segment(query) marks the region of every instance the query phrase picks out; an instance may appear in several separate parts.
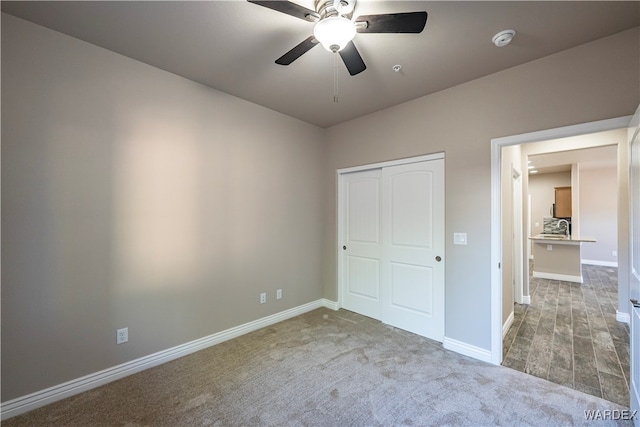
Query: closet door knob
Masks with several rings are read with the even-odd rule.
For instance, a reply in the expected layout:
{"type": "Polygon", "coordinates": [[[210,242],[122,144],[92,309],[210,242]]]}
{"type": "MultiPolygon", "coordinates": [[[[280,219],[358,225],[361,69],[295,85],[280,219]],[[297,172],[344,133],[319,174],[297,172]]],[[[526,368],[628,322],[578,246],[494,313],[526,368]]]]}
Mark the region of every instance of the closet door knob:
{"type": "Polygon", "coordinates": [[[437,262],[440,262],[442,258],[440,256],[436,256],[435,259],[437,262]]]}
{"type": "Polygon", "coordinates": [[[346,250],[347,248],[347,247],[345,244],[343,247],[343,250],[346,250]]]}

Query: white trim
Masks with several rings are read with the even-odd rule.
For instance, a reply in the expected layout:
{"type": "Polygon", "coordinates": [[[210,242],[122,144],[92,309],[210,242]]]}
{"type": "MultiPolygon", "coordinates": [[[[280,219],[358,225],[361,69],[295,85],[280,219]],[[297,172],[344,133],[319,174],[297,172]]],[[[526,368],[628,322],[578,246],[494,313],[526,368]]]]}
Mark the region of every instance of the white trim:
{"type": "Polygon", "coordinates": [[[436,153],[414,157],[388,161],[371,164],[356,166],[347,168],[337,169],[337,175],[348,173],[361,171],[374,169],[378,169],[393,166],[403,165],[420,162],[433,160],[444,159],[446,154],[443,152],[436,153]]]}
{"type": "Polygon", "coordinates": [[[337,295],[337,305],[342,307],[344,299],[342,295],[343,290],[341,284],[343,279],[344,269],[340,248],[341,249],[344,233],[344,222],[341,216],[344,208],[343,193],[344,180],[342,174],[338,169],[336,176],[336,186],[335,190],[336,198],[335,218],[337,223],[336,228],[336,241],[335,262],[336,264],[335,279],[337,295]]]}
{"type": "Polygon", "coordinates": [[[490,342],[491,347],[490,354],[490,362],[496,365],[500,365],[502,361],[502,337],[501,333],[502,321],[502,274],[501,270],[502,254],[501,212],[502,206],[501,171],[502,157],[501,153],[502,149],[502,145],[494,140],[492,140],[491,149],[491,227],[490,231],[491,243],[491,252],[490,256],[491,262],[491,295],[490,299],[491,309],[490,317],[491,321],[490,342]]]}
{"type": "Polygon", "coordinates": [[[514,313],[512,310],[507,319],[503,325],[502,332],[502,337],[504,340],[504,338],[514,321],[514,313]]]}
{"type": "Polygon", "coordinates": [[[603,120],[592,122],[573,125],[557,128],[503,137],[492,139],[492,142],[502,147],[503,146],[519,145],[525,143],[557,139],[607,131],[618,129],[626,129],[629,125],[632,116],[625,116],[616,118],[603,120]]]}
{"type": "Polygon", "coordinates": [[[625,323],[630,324],[630,317],[629,313],[624,313],[617,310],[616,311],[616,319],[617,321],[625,323]]]}
{"type": "Polygon", "coordinates": [[[618,267],[618,263],[614,261],[605,261],[595,260],[581,259],[581,263],[584,264],[600,266],[614,267],[618,267]]]}
{"type": "Polygon", "coordinates": [[[60,400],[100,386],[136,373],[165,363],[254,331],[297,316],[321,307],[337,310],[337,303],[326,299],[321,299],[241,325],[137,359],[45,389],[1,403],[0,419],[4,420],[60,400]]]}
{"type": "Polygon", "coordinates": [[[583,283],[583,277],[575,275],[569,275],[553,273],[543,272],[538,272],[534,270],[532,276],[535,278],[549,279],[556,280],[572,282],[577,283],[583,283]]]}
{"type": "Polygon", "coordinates": [[[511,163],[512,179],[511,178],[512,201],[511,211],[512,221],[512,272],[514,288],[514,302],[521,304],[523,303],[524,287],[524,266],[523,260],[524,254],[523,250],[524,238],[524,231],[522,221],[524,214],[522,210],[523,200],[522,187],[523,183],[522,172],[511,163]]]}
{"type": "Polygon", "coordinates": [[[332,301],[325,298],[324,298],[320,300],[323,307],[336,311],[340,309],[341,308],[338,302],[336,301],[332,301]]]}
{"type": "Polygon", "coordinates": [[[523,304],[527,304],[527,305],[531,304],[531,296],[529,295],[525,295],[527,296],[523,296],[523,304]]]}
{"type": "Polygon", "coordinates": [[[502,197],[501,190],[501,176],[502,148],[509,146],[588,134],[617,129],[627,128],[630,122],[631,116],[615,118],[539,131],[491,139],[491,246],[491,255],[491,339],[490,362],[499,365],[502,359],[502,282],[500,265],[502,256],[501,225],[502,221],[501,214],[502,197]]]}
{"type": "Polygon", "coordinates": [[[492,356],[491,351],[478,347],[453,339],[452,338],[444,337],[443,344],[444,348],[469,357],[490,363],[492,363],[492,356]]]}

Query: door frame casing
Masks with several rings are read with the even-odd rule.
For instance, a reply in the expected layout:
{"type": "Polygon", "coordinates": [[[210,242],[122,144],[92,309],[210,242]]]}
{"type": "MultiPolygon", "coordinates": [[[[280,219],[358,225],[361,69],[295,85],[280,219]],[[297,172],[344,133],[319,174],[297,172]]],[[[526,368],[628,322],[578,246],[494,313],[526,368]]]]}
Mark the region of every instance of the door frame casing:
{"type": "Polygon", "coordinates": [[[344,299],[343,294],[345,290],[343,257],[341,256],[342,250],[342,240],[344,233],[344,224],[345,218],[343,218],[345,205],[344,176],[350,173],[376,169],[381,169],[386,167],[403,165],[427,161],[445,159],[445,152],[438,152],[430,154],[407,158],[381,162],[345,168],[337,169],[336,173],[337,183],[337,204],[336,208],[337,228],[336,244],[337,280],[338,289],[337,298],[337,307],[342,308],[344,299]]]}
{"type": "MultiPolygon", "coordinates": [[[[640,152],[640,105],[634,115],[629,125],[628,132],[629,154],[628,158],[629,186],[629,195],[630,199],[629,208],[629,253],[629,277],[630,285],[629,292],[631,333],[630,340],[630,410],[640,410],[640,385],[638,380],[640,368],[639,347],[639,335],[640,309],[636,308],[635,304],[631,304],[631,299],[640,299],[640,265],[638,265],[640,254],[640,200],[640,152]]],[[[635,416],[634,421],[634,426],[640,426],[640,420],[635,416]]]]}
{"type": "Polygon", "coordinates": [[[524,270],[523,259],[523,246],[524,236],[522,222],[522,206],[523,202],[522,185],[522,172],[512,164],[511,166],[512,202],[512,208],[511,212],[512,216],[512,264],[513,296],[513,301],[519,304],[524,304],[523,279],[524,270]],[[519,213],[519,218],[516,217],[519,213]]]}
{"type": "Polygon", "coordinates": [[[502,181],[501,177],[502,159],[502,148],[509,146],[577,136],[619,129],[628,128],[631,116],[614,118],[545,130],[491,139],[491,275],[491,337],[490,362],[499,366],[502,362],[502,272],[501,268],[502,256],[502,235],[501,231],[502,215],[502,181]]]}

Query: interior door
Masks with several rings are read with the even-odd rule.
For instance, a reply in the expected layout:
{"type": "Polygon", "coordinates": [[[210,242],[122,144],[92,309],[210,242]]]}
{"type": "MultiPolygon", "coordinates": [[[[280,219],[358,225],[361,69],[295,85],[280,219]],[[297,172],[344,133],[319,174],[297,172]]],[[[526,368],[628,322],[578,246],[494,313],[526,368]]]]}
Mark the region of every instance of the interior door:
{"type": "Polygon", "coordinates": [[[381,194],[381,169],[374,169],[365,171],[348,173],[343,176],[341,197],[342,197],[341,219],[343,229],[342,288],[342,308],[380,320],[380,278],[381,238],[380,233],[381,223],[380,216],[381,194]]]}
{"type": "Polygon", "coordinates": [[[382,173],[383,184],[382,199],[382,228],[383,236],[381,273],[383,285],[381,289],[382,307],[382,321],[393,326],[442,342],[444,335],[444,159],[440,159],[383,168],[382,173]]]}
{"type": "MultiPolygon", "coordinates": [[[[631,331],[630,354],[631,365],[630,392],[630,405],[632,410],[640,410],[640,302],[640,254],[640,134],[640,106],[632,119],[629,129],[630,159],[630,205],[631,209],[630,216],[630,283],[629,294],[632,302],[631,319],[631,331]]],[[[634,422],[636,426],[640,425],[640,417],[636,416],[634,422]]]]}
{"type": "Polygon", "coordinates": [[[523,277],[524,273],[523,266],[523,244],[522,213],[522,180],[521,173],[512,166],[512,273],[513,295],[514,303],[523,304],[523,277]]]}

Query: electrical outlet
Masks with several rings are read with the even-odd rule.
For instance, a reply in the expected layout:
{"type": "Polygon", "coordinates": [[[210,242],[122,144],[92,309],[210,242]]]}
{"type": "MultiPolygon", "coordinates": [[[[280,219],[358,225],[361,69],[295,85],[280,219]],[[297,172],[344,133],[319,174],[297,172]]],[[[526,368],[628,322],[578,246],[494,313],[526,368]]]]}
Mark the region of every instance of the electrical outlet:
{"type": "Polygon", "coordinates": [[[117,337],[116,342],[117,344],[121,344],[127,342],[128,342],[128,328],[117,329],[117,337]]]}
{"type": "Polygon", "coordinates": [[[553,250],[553,246],[551,245],[547,245],[547,251],[551,251],[553,250]]]}
{"type": "Polygon", "coordinates": [[[613,257],[617,257],[617,251],[613,250],[615,251],[612,251],[612,255],[613,257]]]}
{"type": "Polygon", "coordinates": [[[278,289],[277,291],[276,289],[276,299],[282,299],[282,289],[278,289]]]}
{"type": "Polygon", "coordinates": [[[262,304],[266,303],[266,293],[261,293],[260,296],[260,303],[262,304]]]}

